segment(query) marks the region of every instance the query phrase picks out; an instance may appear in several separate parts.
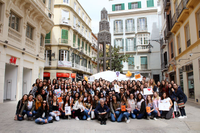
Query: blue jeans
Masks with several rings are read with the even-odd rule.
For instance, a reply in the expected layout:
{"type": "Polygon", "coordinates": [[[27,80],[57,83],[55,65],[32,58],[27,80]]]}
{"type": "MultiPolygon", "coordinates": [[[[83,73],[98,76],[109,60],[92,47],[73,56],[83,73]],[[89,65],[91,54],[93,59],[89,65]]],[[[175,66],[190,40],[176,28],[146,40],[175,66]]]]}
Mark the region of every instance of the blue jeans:
{"type": "Polygon", "coordinates": [[[32,111],[26,111],[27,117],[32,117],[33,115],[33,111],[31,115],[30,112],[32,111]]]}
{"type": "Polygon", "coordinates": [[[34,117],[37,113],[38,112],[34,110],[32,113],[34,117]]]}
{"type": "Polygon", "coordinates": [[[137,119],[142,119],[144,115],[145,114],[139,114],[139,112],[136,108],[134,111],[134,113],[137,117],[137,119]]]}
{"type": "Polygon", "coordinates": [[[53,119],[52,116],[49,116],[47,120],[47,123],[45,123],[45,119],[47,118],[43,117],[45,118],[37,118],[35,121],[35,123],[39,124],[40,123],[46,124],[50,122],[48,121],[51,121],[53,119]]]}
{"type": "Polygon", "coordinates": [[[116,118],[115,118],[113,113],[111,113],[111,121],[114,122],[115,122],[117,117],[119,116],[120,112],[119,111],[115,111],[116,118]]]}
{"type": "Polygon", "coordinates": [[[134,119],[136,118],[136,115],[134,113],[130,113],[130,117],[134,119]]]}
{"type": "Polygon", "coordinates": [[[21,118],[18,113],[17,118],[19,121],[22,121],[25,114],[26,114],[26,110],[23,110],[21,118]]]}
{"type": "Polygon", "coordinates": [[[147,113],[147,117],[148,116],[154,115],[156,117],[158,113],[157,110],[155,110],[149,113],[147,113]]]}
{"type": "Polygon", "coordinates": [[[90,118],[90,114],[88,114],[89,110],[85,109],[84,111],[83,120],[87,120],[85,119],[90,118]]]}
{"type": "Polygon", "coordinates": [[[128,112],[124,112],[122,113],[121,113],[117,119],[118,122],[121,122],[123,118],[125,118],[126,117],[128,121],[130,114],[128,112]]]}

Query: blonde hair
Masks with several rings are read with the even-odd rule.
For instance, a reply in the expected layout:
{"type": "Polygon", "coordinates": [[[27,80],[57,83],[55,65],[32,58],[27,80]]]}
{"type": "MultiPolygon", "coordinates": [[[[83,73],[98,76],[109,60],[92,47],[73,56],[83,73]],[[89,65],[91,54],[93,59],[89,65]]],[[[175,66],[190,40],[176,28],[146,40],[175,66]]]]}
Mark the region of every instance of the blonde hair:
{"type": "Polygon", "coordinates": [[[156,85],[154,79],[150,79],[149,82],[149,86],[152,86],[153,89],[155,85],[156,85]],[[151,80],[153,80],[153,83],[151,85],[151,80]]]}
{"type": "Polygon", "coordinates": [[[38,102],[43,102],[43,99],[41,95],[39,93],[36,97],[36,101],[38,104],[38,102]],[[39,101],[38,98],[39,97],[41,97],[41,100],[39,101]]]}
{"type": "Polygon", "coordinates": [[[157,94],[157,97],[155,99],[154,94],[152,100],[156,99],[157,98],[158,100],[160,98],[157,92],[153,92],[157,94]]]}

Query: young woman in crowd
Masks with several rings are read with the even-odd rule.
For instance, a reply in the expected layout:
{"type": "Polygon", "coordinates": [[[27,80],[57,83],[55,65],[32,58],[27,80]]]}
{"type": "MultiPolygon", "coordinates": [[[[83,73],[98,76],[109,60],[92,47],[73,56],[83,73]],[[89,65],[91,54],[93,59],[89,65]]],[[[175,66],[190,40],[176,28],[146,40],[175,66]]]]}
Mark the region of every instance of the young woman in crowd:
{"type": "Polygon", "coordinates": [[[161,97],[164,91],[167,95],[168,96],[169,96],[168,92],[169,94],[168,86],[167,86],[165,81],[162,81],[161,84],[160,89],[161,95],[161,97]]]}
{"type": "Polygon", "coordinates": [[[23,116],[19,117],[19,115],[21,111],[23,106],[27,100],[27,96],[28,97],[26,93],[25,95],[23,95],[22,99],[19,100],[17,106],[15,117],[14,119],[16,120],[20,120],[19,121],[23,120],[24,116],[26,112],[22,111],[24,112],[21,114],[23,116]]]}
{"type": "Polygon", "coordinates": [[[43,101],[42,104],[41,108],[40,106],[37,113],[35,117],[36,118],[35,123],[39,124],[43,124],[52,123],[53,121],[53,120],[52,116],[49,116],[49,111],[48,106],[46,101],[43,101]]]}
{"type": "Polygon", "coordinates": [[[93,102],[92,97],[91,95],[88,95],[87,100],[83,102],[85,102],[85,107],[86,107],[84,111],[85,111],[85,115],[83,116],[83,120],[87,120],[85,119],[90,120],[91,120],[90,116],[92,109],[93,102]]]}
{"type": "Polygon", "coordinates": [[[167,96],[165,92],[163,92],[160,102],[160,104],[165,103],[171,106],[169,106],[169,111],[165,111],[161,110],[162,111],[161,116],[162,118],[169,119],[172,117],[173,109],[172,108],[173,104],[170,98],[168,97],[167,96]]]}
{"type": "Polygon", "coordinates": [[[121,122],[124,117],[126,119],[126,123],[129,123],[130,121],[129,117],[130,113],[129,114],[130,110],[130,109],[126,96],[122,96],[121,104],[121,108],[119,117],[117,119],[118,122],[121,122]]]}
{"type": "Polygon", "coordinates": [[[154,92],[153,95],[153,99],[152,97],[153,102],[153,106],[154,110],[156,110],[158,114],[159,118],[160,117],[160,113],[159,108],[160,98],[157,92],[154,92]]]}
{"type": "Polygon", "coordinates": [[[134,98],[134,94],[131,93],[130,96],[129,100],[128,98],[128,102],[130,109],[130,117],[134,119],[136,118],[136,116],[133,111],[135,110],[136,102],[134,98]]]}
{"type": "Polygon", "coordinates": [[[113,95],[112,98],[112,102],[110,102],[111,116],[111,121],[114,122],[116,121],[120,113],[120,106],[121,108],[120,103],[121,102],[117,101],[117,99],[116,95],[113,95]]]}
{"type": "Polygon", "coordinates": [[[36,114],[38,109],[42,104],[43,100],[41,95],[39,93],[36,98],[35,106],[34,115],[36,114]]]}
{"type": "Polygon", "coordinates": [[[49,106],[49,111],[51,116],[57,121],[59,121],[60,120],[59,115],[60,117],[59,105],[57,99],[58,98],[54,95],[52,100],[50,101],[49,106]]]}
{"type": "MultiPolygon", "coordinates": [[[[70,103],[70,97],[67,95],[64,99],[64,101],[62,105],[61,106],[61,114],[62,118],[66,118],[71,119],[71,116],[67,114],[66,115],[65,108],[66,107],[70,107],[71,110],[70,111],[72,110],[72,103],[70,103]]],[[[68,113],[71,114],[71,112],[68,113]]]]}
{"type": "Polygon", "coordinates": [[[180,113],[181,111],[181,116],[178,118],[187,118],[185,110],[185,104],[187,101],[187,96],[185,95],[179,85],[179,88],[178,85],[174,83],[173,85],[173,89],[172,90],[173,94],[177,97],[177,102],[179,107],[180,113]]]}
{"type": "Polygon", "coordinates": [[[48,104],[49,104],[52,99],[53,101],[53,92],[50,90],[47,95],[47,96],[46,100],[48,104]]]}
{"type": "Polygon", "coordinates": [[[137,100],[136,109],[134,110],[134,114],[135,114],[137,119],[142,119],[144,116],[146,111],[145,108],[145,102],[141,93],[140,92],[137,96],[137,100]]]}
{"type": "Polygon", "coordinates": [[[35,108],[35,101],[33,100],[33,96],[31,93],[28,97],[28,99],[24,104],[19,115],[19,117],[23,117],[23,113],[25,113],[26,112],[28,120],[32,120],[33,118],[32,119],[33,115],[33,112],[35,108]]]}
{"type": "Polygon", "coordinates": [[[149,120],[151,118],[155,120],[158,120],[156,118],[158,113],[157,110],[154,109],[154,105],[151,95],[148,95],[146,101],[146,108],[149,108],[147,112],[146,110],[147,114],[147,120],[149,120]]]}
{"type": "Polygon", "coordinates": [[[83,101],[83,96],[81,95],[78,101],[77,100],[73,108],[75,111],[75,119],[77,120],[82,119],[85,113],[84,112],[85,108],[84,99],[83,101]]]}

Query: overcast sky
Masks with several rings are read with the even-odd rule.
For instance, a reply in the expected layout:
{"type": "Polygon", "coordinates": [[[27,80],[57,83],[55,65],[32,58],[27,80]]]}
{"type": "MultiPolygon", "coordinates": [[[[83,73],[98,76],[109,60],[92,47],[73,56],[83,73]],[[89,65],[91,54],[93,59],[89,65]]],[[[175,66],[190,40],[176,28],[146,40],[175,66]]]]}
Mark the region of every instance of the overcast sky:
{"type": "Polygon", "coordinates": [[[92,20],[92,30],[94,34],[95,32],[95,34],[99,32],[99,26],[100,16],[100,12],[103,8],[104,6],[108,11],[109,0],[78,0],[79,2],[88,14],[92,20]]]}

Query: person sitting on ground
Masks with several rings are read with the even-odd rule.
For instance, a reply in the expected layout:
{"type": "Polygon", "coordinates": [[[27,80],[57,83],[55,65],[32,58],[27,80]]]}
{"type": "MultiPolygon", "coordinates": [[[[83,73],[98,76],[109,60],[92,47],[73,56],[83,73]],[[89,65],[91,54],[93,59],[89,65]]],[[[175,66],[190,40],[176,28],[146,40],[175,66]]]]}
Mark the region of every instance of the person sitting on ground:
{"type": "Polygon", "coordinates": [[[113,95],[112,97],[112,101],[110,101],[111,116],[111,121],[114,122],[115,122],[118,117],[120,113],[119,111],[120,109],[120,102],[117,101],[117,99],[116,95],[113,95]]]}
{"type": "Polygon", "coordinates": [[[137,117],[137,119],[142,119],[145,113],[145,102],[143,98],[143,96],[140,92],[137,96],[137,101],[136,110],[135,108],[134,113],[137,117]]]}
{"type": "Polygon", "coordinates": [[[151,95],[148,95],[146,100],[146,104],[147,116],[147,120],[149,120],[151,118],[155,120],[158,120],[156,118],[158,113],[156,109],[155,111],[153,104],[154,104],[152,99],[151,95]]]}
{"type": "Polygon", "coordinates": [[[167,96],[166,92],[163,92],[160,102],[161,103],[169,103],[167,104],[171,106],[169,106],[169,111],[165,111],[167,110],[163,111],[161,109],[162,113],[161,111],[161,117],[166,119],[170,119],[172,117],[173,109],[172,108],[173,104],[170,98],[168,97],[167,96]]]}
{"type": "MultiPolygon", "coordinates": [[[[23,121],[23,117],[19,117],[19,115],[21,111],[23,106],[27,100],[27,94],[24,94],[22,98],[22,99],[19,100],[17,106],[15,117],[14,119],[17,120],[21,121],[22,119],[23,121]]],[[[23,116],[26,114],[23,112],[22,115],[23,116]]]]}
{"type": "Polygon", "coordinates": [[[98,116],[98,118],[100,121],[101,126],[102,124],[106,125],[106,121],[108,118],[108,114],[110,111],[110,110],[107,105],[104,104],[104,100],[102,98],[100,101],[100,104],[96,107],[95,112],[96,116],[98,116]]]}
{"type": "Polygon", "coordinates": [[[50,115],[54,117],[53,118],[57,121],[61,120],[60,119],[59,117],[60,113],[59,108],[59,104],[57,100],[57,98],[54,94],[53,98],[54,99],[50,101],[49,106],[50,115]]]}

